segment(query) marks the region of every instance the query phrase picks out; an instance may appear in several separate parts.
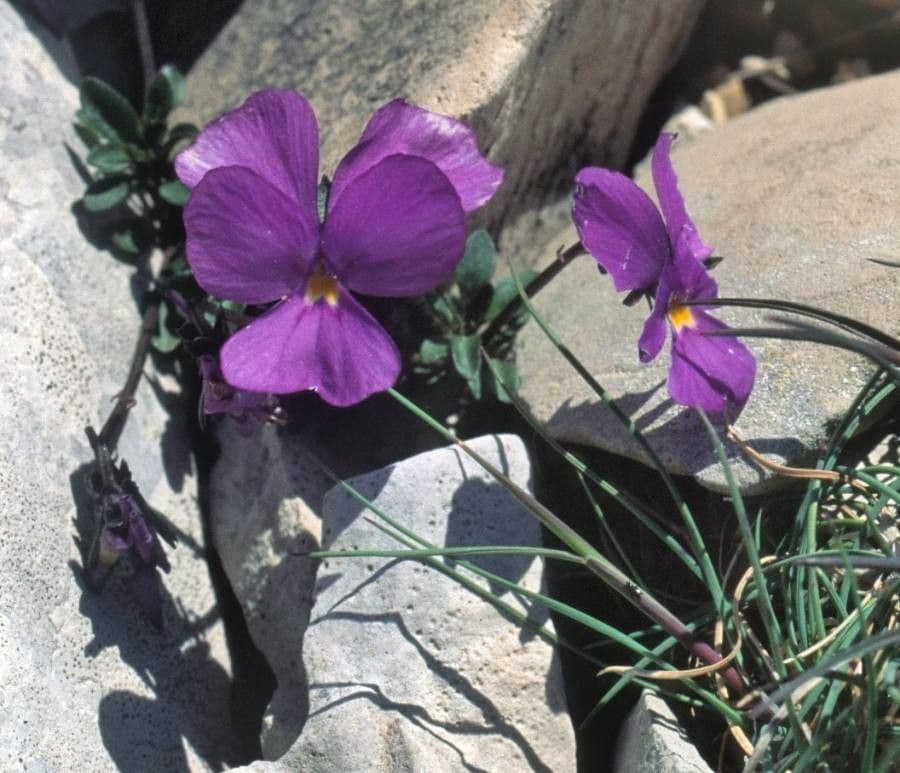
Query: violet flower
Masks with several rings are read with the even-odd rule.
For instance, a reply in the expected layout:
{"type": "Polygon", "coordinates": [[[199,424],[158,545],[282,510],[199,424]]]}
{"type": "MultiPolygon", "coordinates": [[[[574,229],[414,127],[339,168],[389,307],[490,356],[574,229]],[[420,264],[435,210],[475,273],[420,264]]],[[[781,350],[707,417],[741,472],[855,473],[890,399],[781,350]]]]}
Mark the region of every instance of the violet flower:
{"type": "Polygon", "coordinates": [[[661,134],[654,148],[651,167],[662,216],[648,196],[632,180],[617,172],[590,166],[577,174],[572,217],[585,248],[610,275],[617,291],[643,291],[654,295],[653,308],[639,340],[639,358],[644,363],[655,358],[665,342],[667,321],[672,330],[672,358],[668,374],[668,390],[674,402],[716,414],[740,412],[752,389],[756,366],[752,353],[734,336],[708,336],[704,333],[727,329],[704,308],[685,306],[684,301],[716,297],[719,289],[702,262],[712,254],[711,248],[704,243],[686,209],[670,159],[670,149],[675,135],[661,134]]]}
{"type": "Polygon", "coordinates": [[[390,337],[350,292],[386,297],[416,296],[449,279],[465,248],[465,214],[489,201],[504,174],[480,155],[472,130],[457,121],[396,100],[374,113],[357,145],[338,164],[331,187],[323,224],[317,216],[318,124],[306,99],[291,91],[265,90],[250,96],[241,107],[212,122],[176,160],[177,176],[193,190],[184,212],[188,260],[199,284],[212,295],[247,304],[279,303],[236,333],[221,348],[221,370],[229,385],[252,392],[282,394],[311,389],[333,405],[351,405],[394,384],[400,372],[400,354],[390,337]]]}
{"type": "Polygon", "coordinates": [[[251,435],[258,425],[267,421],[275,421],[282,418],[282,409],[273,395],[242,390],[234,387],[224,381],[217,359],[211,355],[202,355],[196,358],[202,379],[200,410],[203,415],[227,414],[233,419],[239,432],[244,435],[251,435]]]}
{"type": "Polygon", "coordinates": [[[87,578],[92,588],[99,590],[121,558],[129,558],[133,570],[128,580],[128,586],[143,610],[158,628],[162,626],[162,600],[156,568],[169,572],[171,567],[158,536],[147,520],[134,497],[128,494],[109,494],[110,512],[118,512],[118,517],[106,524],[99,535],[97,547],[96,562],[87,572],[87,578]]]}

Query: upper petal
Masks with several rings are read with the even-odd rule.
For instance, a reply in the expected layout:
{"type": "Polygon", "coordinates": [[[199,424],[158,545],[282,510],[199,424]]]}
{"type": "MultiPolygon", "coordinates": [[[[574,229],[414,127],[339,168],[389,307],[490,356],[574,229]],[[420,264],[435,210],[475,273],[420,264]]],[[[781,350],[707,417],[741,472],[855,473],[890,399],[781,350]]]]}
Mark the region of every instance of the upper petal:
{"type": "Polygon", "coordinates": [[[586,249],[610,275],[617,291],[647,289],[656,284],[669,253],[669,244],[665,227],[656,208],[648,196],[630,179],[619,173],[595,167],[588,167],[581,170],[576,177],[573,212],[573,219],[580,238],[586,249]]]}
{"type": "Polygon", "coordinates": [[[714,337],[702,335],[706,331],[726,329],[726,325],[694,306],[692,313],[695,323],[692,327],[685,327],[673,335],[672,359],[668,379],[669,393],[676,403],[693,407],[699,407],[708,412],[718,414],[728,411],[732,421],[743,407],[751,392],[755,378],[756,362],[752,353],[737,338],[730,336],[714,337]]]}
{"type": "Polygon", "coordinates": [[[458,197],[446,175],[431,162],[419,157],[396,155],[386,158],[351,181],[329,211],[323,227],[322,247],[328,269],[349,289],[371,295],[394,297],[417,295],[433,288],[450,277],[465,248],[465,216],[458,197]]]}
{"type": "Polygon", "coordinates": [[[676,245],[680,238],[686,238],[685,244],[696,259],[701,261],[712,254],[712,249],[702,241],[696,227],[687,212],[684,200],[678,188],[677,178],[670,157],[671,146],[675,138],[675,134],[661,133],[657,141],[652,155],[651,168],[659,204],[664,216],[671,244],[676,245]]]}
{"type": "Polygon", "coordinates": [[[288,295],[302,284],[309,272],[318,246],[318,227],[314,221],[307,220],[291,199],[251,170],[243,167],[225,167],[208,172],[193,191],[184,210],[187,258],[198,282],[207,292],[222,298],[247,303],[263,303],[288,295]]]}
{"type": "Polygon", "coordinates": [[[292,91],[268,89],[253,94],[239,107],[223,115],[206,126],[191,146],[179,153],[175,161],[175,169],[180,180],[190,188],[196,186],[207,172],[216,168],[231,166],[244,166],[254,171],[299,205],[306,218],[316,221],[318,158],[318,128],[313,110],[304,97],[292,91]]]}
{"type": "Polygon", "coordinates": [[[312,389],[330,404],[341,406],[352,405],[374,393],[388,389],[395,383],[400,371],[400,355],[392,340],[376,321],[342,288],[337,303],[333,306],[323,299],[311,304],[301,295],[292,296],[233,335],[221,349],[221,367],[226,380],[235,387],[253,391],[283,394],[312,389]]]}
{"type": "Polygon", "coordinates": [[[335,173],[331,193],[332,200],[337,200],[351,181],[388,156],[398,154],[412,155],[427,159],[437,165],[450,181],[459,196],[464,210],[468,212],[485,204],[501,184],[504,174],[502,169],[491,164],[479,152],[474,132],[459,120],[431,112],[397,99],[380,108],[370,119],[359,142],[340,163],[335,173]]]}

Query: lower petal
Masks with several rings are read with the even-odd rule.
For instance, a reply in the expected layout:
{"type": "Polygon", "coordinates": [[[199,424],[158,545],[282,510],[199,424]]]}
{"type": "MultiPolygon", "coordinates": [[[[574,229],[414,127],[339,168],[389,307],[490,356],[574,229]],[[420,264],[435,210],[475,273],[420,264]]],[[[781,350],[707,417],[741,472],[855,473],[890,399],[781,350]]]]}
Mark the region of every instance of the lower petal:
{"type": "Polygon", "coordinates": [[[665,342],[667,326],[665,316],[658,304],[645,322],[643,330],[638,343],[639,358],[642,363],[646,363],[655,359],[665,342]]]}
{"type": "Polygon", "coordinates": [[[695,326],[682,328],[674,337],[668,383],[669,393],[678,404],[701,408],[709,413],[720,414],[729,410],[732,420],[740,412],[749,397],[755,379],[756,365],[754,356],[737,338],[730,336],[705,336],[705,332],[725,329],[726,325],[694,307],[695,326]]]}
{"type": "Polygon", "coordinates": [[[388,389],[395,383],[400,371],[400,355],[389,335],[348,292],[341,287],[337,303],[333,306],[324,299],[311,303],[303,296],[293,295],[239,331],[226,342],[221,351],[221,366],[226,381],[237,388],[258,392],[285,394],[306,390],[316,391],[325,401],[338,406],[352,405],[375,393],[388,389]]]}

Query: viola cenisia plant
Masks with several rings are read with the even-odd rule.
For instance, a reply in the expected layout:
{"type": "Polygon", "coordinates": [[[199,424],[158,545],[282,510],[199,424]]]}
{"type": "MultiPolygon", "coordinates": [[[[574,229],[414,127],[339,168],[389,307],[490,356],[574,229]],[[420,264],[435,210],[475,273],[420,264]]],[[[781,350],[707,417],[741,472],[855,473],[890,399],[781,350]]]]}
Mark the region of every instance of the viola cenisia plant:
{"type": "Polygon", "coordinates": [[[184,212],[188,263],[201,287],[215,296],[250,305],[276,303],[230,338],[221,349],[220,364],[225,380],[234,387],[258,393],[286,394],[311,389],[332,405],[347,406],[394,385],[401,371],[401,356],[393,340],[350,292],[383,297],[417,296],[448,280],[464,252],[466,240],[465,214],[487,203],[503,179],[503,172],[480,155],[473,133],[461,123],[395,99],[373,114],[358,144],[342,159],[325,191],[324,217],[320,223],[318,212],[318,125],[307,99],[291,91],[265,90],[252,95],[242,106],[211,123],[175,161],[179,177],[192,191],[184,212]]]}
{"type": "Polygon", "coordinates": [[[659,137],[652,155],[652,172],[662,216],[648,196],[632,180],[615,171],[593,167],[584,168],[577,174],[572,217],[584,246],[611,277],[618,291],[636,291],[650,297],[653,307],[638,343],[640,361],[649,362],[657,356],[665,341],[667,322],[672,332],[672,357],[668,375],[668,390],[674,402],[718,414],[727,412],[734,418],[750,396],[755,376],[755,358],[735,336],[706,336],[711,331],[722,331],[726,326],[704,311],[684,305],[684,301],[715,298],[718,290],[704,263],[712,254],[688,214],[669,155],[674,135],[664,133],[659,137]]]}

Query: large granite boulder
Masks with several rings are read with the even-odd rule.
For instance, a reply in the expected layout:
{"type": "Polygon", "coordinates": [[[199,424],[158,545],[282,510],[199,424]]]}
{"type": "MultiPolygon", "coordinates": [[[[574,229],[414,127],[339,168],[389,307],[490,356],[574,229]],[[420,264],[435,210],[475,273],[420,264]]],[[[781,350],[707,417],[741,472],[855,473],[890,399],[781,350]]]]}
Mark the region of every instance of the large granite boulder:
{"type": "Polygon", "coordinates": [[[672,65],[694,24],[703,0],[653,0],[636,4],[605,0],[417,0],[413,2],[341,0],[262,0],[243,5],[188,76],[185,117],[204,122],[242,101],[250,92],[265,86],[293,88],[310,97],[321,126],[322,171],[330,173],[343,154],[355,143],[368,116],[379,106],[399,95],[434,111],[461,117],[476,128],[482,148],[507,169],[507,179],[490,207],[490,217],[495,223],[542,200],[548,190],[567,176],[576,160],[591,157],[615,166],[625,161],[642,108],[662,74],[672,65]]]}
{"type": "MultiPolygon", "coordinates": [[[[378,558],[327,559],[319,566],[312,618],[303,645],[310,695],[309,718],[297,743],[280,762],[290,770],[315,771],[459,770],[494,769],[501,760],[504,771],[575,770],[574,732],[566,710],[560,670],[552,646],[535,633],[523,629],[489,603],[435,569],[417,562],[378,558]]],[[[387,468],[352,479],[350,483],[381,510],[424,539],[436,545],[539,545],[540,525],[508,492],[459,450],[452,447],[427,452],[387,468]]],[[[373,516],[343,487],[328,492],[323,509],[324,546],[329,549],[396,549],[402,546],[372,524],[373,516]]],[[[519,437],[483,436],[469,444],[522,487],[529,487],[531,474],[527,451],[519,437]]],[[[532,591],[540,590],[542,561],[523,556],[472,556],[471,561],[532,591]]],[[[498,584],[476,579],[476,583],[527,615],[533,624],[551,627],[545,610],[531,609],[526,601],[498,584]]]]}
{"type": "Polygon", "coordinates": [[[126,591],[126,581],[117,574],[98,595],[85,588],[74,520],[85,515],[88,463],[92,457],[83,429],[89,423],[98,428],[124,382],[140,323],[132,290],[135,270],[94,249],[80,232],[69,208],[84,190],[62,143],[75,141],[69,128],[78,98],[11,6],[0,3],[0,62],[9,76],[0,85],[0,421],[0,686],[0,768],[7,770],[205,770],[237,761],[230,750],[228,655],[204,556],[194,477],[184,431],[162,408],[153,386],[169,401],[173,385],[143,382],[119,449],[146,497],[170,518],[181,538],[178,548],[167,552],[173,568],[165,580],[161,630],[157,632],[126,591]]]}
{"type": "MultiPolygon", "coordinates": [[[[855,317],[895,335],[899,332],[900,272],[869,259],[898,260],[900,242],[900,72],[773,101],[713,131],[675,145],[673,160],[687,205],[705,240],[726,260],[714,271],[722,296],[776,298],[805,303],[855,317]]],[[[537,297],[535,306],[606,389],[635,420],[673,473],[691,475],[712,490],[726,491],[726,483],[698,417],[672,404],[665,388],[667,349],[650,366],[638,363],[636,343],[647,311],[642,305],[624,309],[608,278],[600,275],[592,258],[580,258],[537,297]]],[[[747,441],[777,462],[802,464],[828,435],[831,423],[844,412],[874,369],[863,358],[817,344],[755,339],[747,341],[759,359],[756,387],[736,427],[747,441]]],[[[557,438],[646,461],[642,452],[535,325],[527,327],[517,344],[524,398],[557,438]]],[[[745,493],[759,493],[774,485],[773,475],[748,462],[735,447],[730,448],[738,484],[745,493]]],[[[731,325],[754,326],[764,317],[734,308],[718,312],[731,325]]],[[[546,240],[547,263],[558,246],[578,240],[572,227],[546,240]]],[[[639,170],[637,181],[653,195],[647,164],[639,170]]]]}

